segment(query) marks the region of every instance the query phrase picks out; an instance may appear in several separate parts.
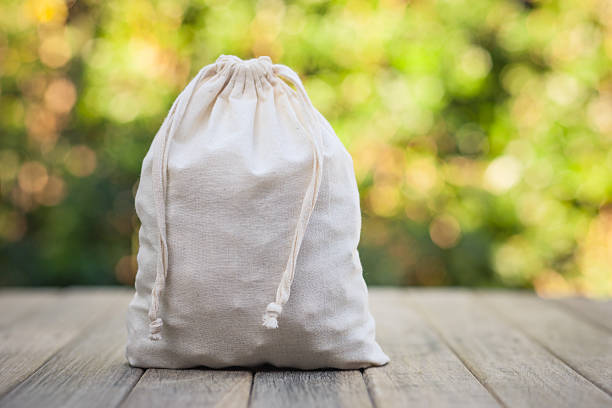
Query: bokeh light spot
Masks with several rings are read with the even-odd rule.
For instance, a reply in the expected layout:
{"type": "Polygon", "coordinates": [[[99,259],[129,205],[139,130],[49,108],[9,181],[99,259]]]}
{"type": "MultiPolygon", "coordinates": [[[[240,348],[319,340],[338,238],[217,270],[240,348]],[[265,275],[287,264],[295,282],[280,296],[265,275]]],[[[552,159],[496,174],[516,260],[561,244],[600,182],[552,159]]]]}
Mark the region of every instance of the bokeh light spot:
{"type": "Polygon", "coordinates": [[[85,177],[91,175],[95,170],[97,166],[97,157],[95,152],[90,148],[84,145],[76,145],[68,153],[65,160],[66,167],[70,173],[78,177],[85,177]]]}
{"type": "Polygon", "coordinates": [[[18,178],[19,186],[25,193],[36,193],[42,191],[45,187],[48,181],[48,173],[46,168],[42,163],[35,161],[31,161],[23,164],[19,171],[18,178]]]}
{"type": "Polygon", "coordinates": [[[54,112],[59,113],[66,113],[70,111],[74,105],[76,100],[76,90],[74,84],[69,80],[65,78],[59,78],[50,83],[44,95],[45,102],[48,108],[54,112]]]}
{"type": "Polygon", "coordinates": [[[578,101],[582,90],[577,80],[572,76],[565,74],[556,74],[549,77],[546,84],[546,91],[549,98],[558,104],[563,106],[567,106],[578,101]]]}
{"type": "Polygon", "coordinates": [[[392,216],[396,213],[400,199],[400,194],[398,188],[393,185],[386,185],[382,184],[380,185],[376,185],[370,190],[368,195],[371,207],[374,213],[379,216],[386,217],[392,216]]]}
{"type": "Polygon", "coordinates": [[[58,34],[54,34],[43,39],[39,48],[39,55],[42,62],[46,65],[52,68],[59,68],[66,64],[71,59],[71,50],[70,46],[64,37],[64,36],[58,34]]]}
{"type": "Polygon", "coordinates": [[[471,46],[461,55],[460,62],[460,66],[463,72],[468,76],[475,79],[482,78],[488,74],[492,66],[492,62],[491,57],[487,50],[477,46],[471,46]]]}
{"type": "Polygon", "coordinates": [[[437,217],[430,223],[429,230],[430,236],[433,242],[441,248],[446,249],[454,247],[458,243],[461,233],[461,229],[457,220],[449,215],[445,214],[437,217]]]}
{"type": "Polygon", "coordinates": [[[406,180],[410,187],[411,187],[423,194],[429,193],[436,185],[438,181],[437,167],[431,158],[420,158],[408,164],[406,171],[406,180]]]}
{"type": "Polygon", "coordinates": [[[612,94],[606,93],[595,99],[589,104],[587,111],[588,118],[591,125],[594,130],[607,134],[612,134],[612,94]]]}
{"type": "Polygon", "coordinates": [[[66,19],[68,12],[67,6],[65,0],[29,0],[24,3],[24,5],[27,14],[32,18],[41,23],[50,23],[59,24],[63,23],[66,19]]]}
{"type": "Polygon", "coordinates": [[[505,192],[514,186],[521,178],[522,167],[520,161],[511,156],[501,156],[492,161],[486,170],[484,175],[485,181],[485,186],[491,191],[499,194],[505,192]]]}

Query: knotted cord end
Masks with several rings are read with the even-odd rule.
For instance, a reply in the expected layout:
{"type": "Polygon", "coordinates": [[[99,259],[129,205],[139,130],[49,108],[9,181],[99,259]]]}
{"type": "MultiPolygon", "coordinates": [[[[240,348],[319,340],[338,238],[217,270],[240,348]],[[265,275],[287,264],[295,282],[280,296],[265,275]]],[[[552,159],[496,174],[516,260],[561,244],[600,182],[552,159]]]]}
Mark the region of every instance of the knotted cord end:
{"type": "Polygon", "coordinates": [[[263,316],[263,326],[269,329],[274,329],[278,328],[278,318],[282,312],[283,308],[280,304],[274,302],[267,305],[266,311],[263,316]]]}
{"type": "Polygon", "coordinates": [[[149,339],[155,341],[161,340],[161,331],[163,324],[163,320],[160,318],[158,318],[149,323],[151,324],[149,326],[150,332],[149,339]]]}

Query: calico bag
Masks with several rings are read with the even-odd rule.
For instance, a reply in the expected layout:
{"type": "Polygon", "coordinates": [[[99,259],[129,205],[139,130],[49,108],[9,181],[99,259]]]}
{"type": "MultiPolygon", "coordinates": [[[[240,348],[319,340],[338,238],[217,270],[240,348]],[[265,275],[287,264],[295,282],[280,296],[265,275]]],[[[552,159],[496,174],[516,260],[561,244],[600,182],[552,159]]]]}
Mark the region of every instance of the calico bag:
{"type": "Polygon", "coordinates": [[[357,249],[361,224],[359,198],[351,158],[324,117],[313,107],[298,76],[286,66],[273,64],[267,56],[245,61],[233,56],[221,56],[215,63],[204,67],[178,96],[145,157],[136,198],[136,210],[141,222],[135,295],[129,306],[127,357],[132,366],[166,368],[252,366],[264,364],[305,369],[329,367],[345,369],[386,364],[389,360],[375,341],[375,325],[368,308],[368,296],[357,249]]]}

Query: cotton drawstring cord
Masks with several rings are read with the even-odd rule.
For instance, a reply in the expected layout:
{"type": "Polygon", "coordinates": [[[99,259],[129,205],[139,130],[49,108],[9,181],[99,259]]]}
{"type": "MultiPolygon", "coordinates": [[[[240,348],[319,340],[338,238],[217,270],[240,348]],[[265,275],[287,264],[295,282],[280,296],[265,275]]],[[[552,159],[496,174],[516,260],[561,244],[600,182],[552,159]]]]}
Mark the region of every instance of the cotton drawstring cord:
{"type": "Polygon", "coordinates": [[[151,302],[148,315],[150,320],[149,329],[149,338],[154,341],[160,340],[163,323],[160,313],[159,306],[161,293],[165,289],[168,266],[168,252],[166,218],[166,198],[167,176],[169,145],[185,114],[188,105],[200,81],[213,66],[209,65],[202,69],[179,95],[174,102],[159,131],[159,137],[156,137],[153,148],[153,163],[152,168],[153,190],[156,212],[156,217],[159,235],[159,247],[155,282],[151,294],[151,302]]]}
{"type": "Polygon", "coordinates": [[[316,203],[321,183],[323,159],[320,147],[320,128],[317,114],[298,75],[288,67],[279,64],[273,66],[273,72],[278,76],[284,78],[295,86],[302,109],[307,117],[303,118],[304,132],[311,144],[313,153],[312,175],[302,203],[293,239],[289,258],[277,289],[275,301],[268,304],[263,317],[263,326],[269,329],[274,329],[278,327],[278,319],[282,312],[284,306],[289,299],[291,287],[294,278],[297,259],[305,232],[316,203]]]}

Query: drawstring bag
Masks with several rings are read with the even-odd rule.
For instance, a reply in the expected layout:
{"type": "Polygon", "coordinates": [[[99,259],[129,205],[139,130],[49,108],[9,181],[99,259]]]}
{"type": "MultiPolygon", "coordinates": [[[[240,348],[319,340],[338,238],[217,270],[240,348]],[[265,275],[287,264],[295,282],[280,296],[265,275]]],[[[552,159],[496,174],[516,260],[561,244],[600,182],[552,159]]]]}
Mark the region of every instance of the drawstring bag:
{"type": "Polygon", "coordinates": [[[268,56],[244,61],[234,56],[220,56],[216,62],[203,68],[177,97],[145,157],[136,198],[136,211],[141,222],[135,295],[129,306],[127,357],[130,364],[139,367],[175,368],[273,365],[306,369],[329,367],[345,369],[386,364],[389,360],[375,341],[375,324],[368,308],[368,296],[357,249],[361,222],[358,192],[350,156],[322,115],[313,107],[297,74],[284,65],[273,65],[268,56]]]}

